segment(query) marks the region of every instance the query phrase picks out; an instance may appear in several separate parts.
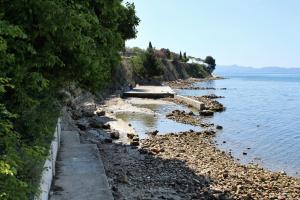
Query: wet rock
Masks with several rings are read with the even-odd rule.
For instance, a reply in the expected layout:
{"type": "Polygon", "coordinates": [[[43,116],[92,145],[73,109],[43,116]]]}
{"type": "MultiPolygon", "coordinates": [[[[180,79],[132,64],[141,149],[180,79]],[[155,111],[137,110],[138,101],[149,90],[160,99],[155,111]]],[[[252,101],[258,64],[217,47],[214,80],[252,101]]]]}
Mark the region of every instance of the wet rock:
{"type": "Polygon", "coordinates": [[[223,127],[219,125],[218,126],[217,124],[216,129],[221,130],[223,129],[223,127]]]}
{"type": "Polygon", "coordinates": [[[104,141],[106,143],[112,143],[112,139],[110,138],[105,138],[104,141]]]}
{"type": "Polygon", "coordinates": [[[243,155],[247,155],[247,153],[245,152],[243,152],[243,155]]]}
{"type": "Polygon", "coordinates": [[[111,129],[110,124],[106,123],[107,124],[103,124],[102,127],[104,129],[110,129],[110,127],[111,129]]]}
{"type": "Polygon", "coordinates": [[[154,131],[146,133],[149,135],[156,136],[157,135],[159,131],[157,130],[154,131]]]}
{"type": "Polygon", "coordinates": [[[210,110],[216,112],[221,112],[225,110],[225,108],[222,104],[215,100],[213,100],[209,98],[201,96],[202,97],[195,97],[191,96],[190,98],[192,98],[199,101],[204,103],[204,106],[206,110],[210,110]]]}
{"type": "Polygon", "coordinates": [[[119,132],[111,132],[110,134],[112,139],[119,139],[120,137],[120,136],[119,132]]]}
{"type": "Polygon", "coordinates": [[[199,116],[197,116],[192,112],[186,113],[188,112],[177,110],[175,110],[171,113],[166,115],[167,119],[176,120],[174,121],[186,124],[190,124],[196,126],[202,125],[201,124],[201,120],[199,116]]]}
{"type": "Polygon", "coordinates": [[[127,137],[130,139],[134,139],[132,138],[136,135],[132,133],[127,133],[127,137]]]}
{"type": "Polygon", "coordinates": [[[140,142],[139,144],[139,141],[130,141],[130,145],[135,146],[139,146],[140,142]]]}
{"type": "Polygon", "coordinates": [[[136,134],[132,139],[132,141],[139,141],[139,138],[136,134]]]}
{"type": "Polygon", "coordinates": [[[216,132],[212,130],[206,130],[202,132],[198,132],[201,134],[204,134],[209,136],[217,134],[216,133],[216,132]]]}
{"type": "Polygon", "coordinates": [[[119,189],[115,186],[112,186],[112,190],[115,192],[119,191],[117,190],[119,189]]]}
{"type": "Polygon", "coordinates": [[[165,116],[168,118],[169,118],[175,115],[172,114],[174,113],[170,113],[165,116]]]}
{"type": "Polygon", "coordinates": [[[95,115],[93,110],[83,110],[82,112],[82,116],[85,117],[93,117],[95,115]]]}
{"type": "Polygon", "coordinates": [[[149,152],[147,150],[143,149],[139,149],[138,151],[142,154],[147,154],[149,152]]]}
{"type": "Polygon", "coordinates": [[[218,96],[214,94],[209,94],[211,95],[203,95],[202,97],[208,98],[211,99],[224,98],[224,96],[218,96]]]}
{"type": "Polygon", "coordinates": [[[195,115],[191,110],[188,114],[188,115],[193,116],[195,115]]]}
{"type": "Polygon", "coordinates": [[[83,131],[87,129],[87,124],[82,122],[78,122],[77,124],[76,122],[77,127],[81,130],[83,131]]]}
{"type": "Polygon", "coordinates": [[[103,110],[99,111],[96,112],[97,116],[105,116],[105,111],[103,110]]]}
{"type": "Polygon", "coordinates": [[[82,116],[82,115],[81,111],[77,110],[75,110],[73,111],[71,116],[73,120],[79,120],[82,116]]]}
{"type": "Polygon", "coordinates": [[[280,171],[281,176],[282,175],[286,175],[286,172],[282,170],[283,171],[280,171]]]}
{"type": "Polygon", "coordinates": [[[214,112],[210,110],[202,110],[201,112],[200,110],[200,115],[205,116],[213,116],[214,112]]]}
{"type": "Polygon", "coordinates": [[[92,120],[89,125],[91,126],[89,127],[96,128],[102,128],[104,124],[102,121],[96,120],[92,120]]]}

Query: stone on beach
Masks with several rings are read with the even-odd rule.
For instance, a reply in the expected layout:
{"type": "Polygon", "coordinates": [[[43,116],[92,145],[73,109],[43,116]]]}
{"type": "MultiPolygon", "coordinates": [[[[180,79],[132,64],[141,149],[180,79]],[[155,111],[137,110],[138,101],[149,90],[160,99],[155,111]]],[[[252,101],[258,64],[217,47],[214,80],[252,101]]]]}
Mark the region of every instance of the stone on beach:
{"type": "Polygon", "coordinates": [[[202,110],[201,112],[200,110],[200,115],[205,116],[213,116],[214,114],[214,112],[210,110],[202,110]]]}

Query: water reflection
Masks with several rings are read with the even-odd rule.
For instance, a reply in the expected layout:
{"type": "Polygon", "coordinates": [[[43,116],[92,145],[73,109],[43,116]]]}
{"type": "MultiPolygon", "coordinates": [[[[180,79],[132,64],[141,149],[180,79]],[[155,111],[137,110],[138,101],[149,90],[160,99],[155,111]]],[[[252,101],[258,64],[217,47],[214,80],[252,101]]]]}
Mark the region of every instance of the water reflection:
{"type": "Polygon", "coordinates": [[[156,114],[155,115],[151,114],[141,113],[125,113],[127,112],[116,113],[117,117],[129,122],[139,135],[140,138],[142,139],[147,137],[147,132],[158,130],[160,134],[173,133],[185,131],[189,131],[191,129],[198,131],[202,130],[201,127],[194,126],[186,124],[182,124],[166,118],[165,115],[171,112],[176,109],[180,110],[184,110],[188,112],[192,110],[184,106],[173,104],[158,105],[156,104],[142,104],[135,106],[146,108],[153,110],[156,114]]]}

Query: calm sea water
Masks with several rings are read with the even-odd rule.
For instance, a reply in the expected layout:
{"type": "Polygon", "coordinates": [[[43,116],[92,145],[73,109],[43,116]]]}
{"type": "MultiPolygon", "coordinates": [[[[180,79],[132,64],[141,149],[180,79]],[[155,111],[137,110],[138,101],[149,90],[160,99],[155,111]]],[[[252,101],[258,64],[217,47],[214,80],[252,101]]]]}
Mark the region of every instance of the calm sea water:
{"type": "Polygon", "coordinates": [[[151,132],[157,130],[159,131],[159,134],[174,133],[188,131],[192,129],[196,131],[200,131],[203,129],[201,127],[185,124],[179,123],[173,120],[167,119],[166,115],[177,109],[181,110],[185,110],[187,112],[192,111],[196,111],[190,109],[185,106],[174,104],[161,105],[150,104],[135,105],[141,107],[148,108],[156,112],[155,116],[143,113],[117,113],[117,117],[122,119],[130,123],[138,134],[140,139],[144,139],[148,137],[147,132],[151,132]]]}
{"type": "Polygon", "coordinates": [[[224,129],[216,135],[216,140],[219,147],[227,151],[231,151],[233,156],[239,159],[244,163],[253,162],[271,170],[278,171],[285,170],[289,175],[300,176],[300,170],[300,74],[265,74],[259,75],[232,76],[227,79],[212,81],[201,83],[196,83],[195,86],[210,87],[215,87],[217,90],[182,90],[176,91],[182,95],[191,95],[198,96],[206,94],[214,94],[226,97],[222,99],[217,99],[227,107],[225,112],[215,114],[212,120],[217,124],[223,125],[224,129]],[[228,90],[218,90],[218,88],[225,88],[228,90]],[[244,151],[248,155],[243,155],[244,151]]]}

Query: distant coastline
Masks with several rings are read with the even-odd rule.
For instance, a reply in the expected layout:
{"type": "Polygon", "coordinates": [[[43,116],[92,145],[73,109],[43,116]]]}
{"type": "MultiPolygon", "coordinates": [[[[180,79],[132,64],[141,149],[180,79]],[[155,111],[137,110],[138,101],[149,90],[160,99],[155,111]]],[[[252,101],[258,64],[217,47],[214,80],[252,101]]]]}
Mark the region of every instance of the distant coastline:
{"type": "Polygon", "coordinates": [[[232,75],[251,74],[300,74],[300,68],[294,68],[274,67],[266,67],[258,68],[242,66],[234,65],[219,65],[216,67],[216,71],[215,69],[214,74],[221,75],[232,75]]]}

